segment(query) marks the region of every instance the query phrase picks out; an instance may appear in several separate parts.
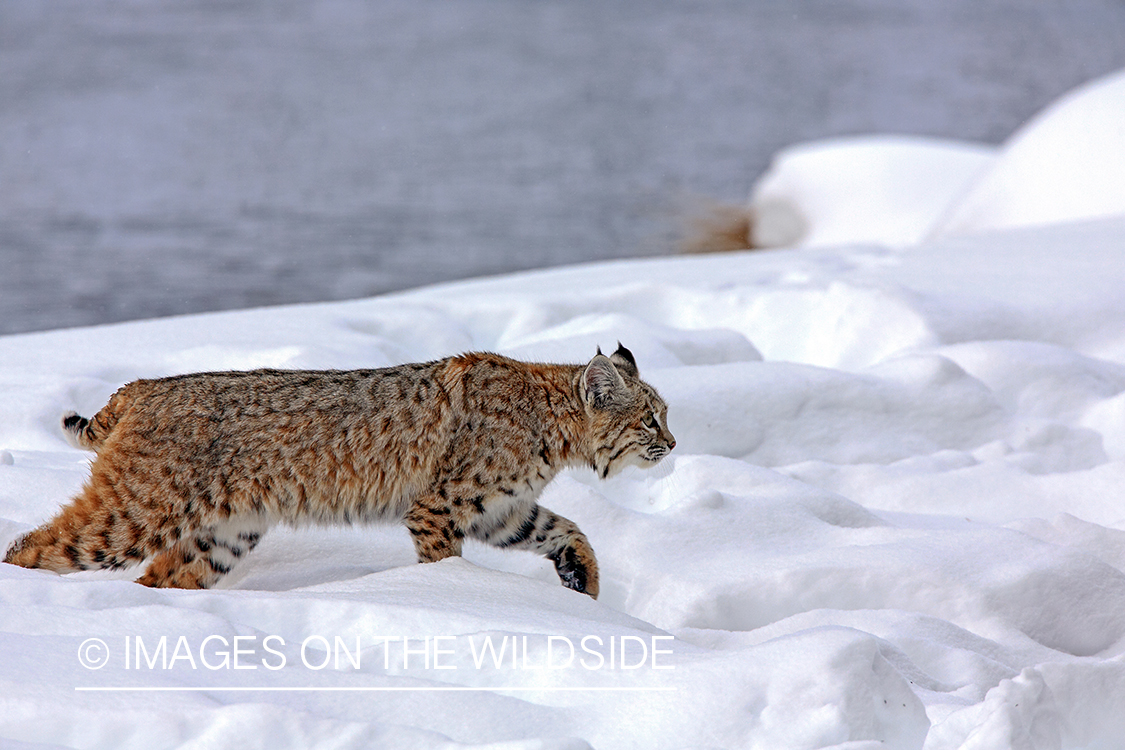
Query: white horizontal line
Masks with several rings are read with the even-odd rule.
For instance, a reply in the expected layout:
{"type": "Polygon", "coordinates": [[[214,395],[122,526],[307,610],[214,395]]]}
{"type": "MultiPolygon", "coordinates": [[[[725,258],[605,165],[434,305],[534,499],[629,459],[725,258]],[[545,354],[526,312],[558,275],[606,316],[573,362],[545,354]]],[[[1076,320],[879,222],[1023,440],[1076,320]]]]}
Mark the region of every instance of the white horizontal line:
{"type": "Polygon", "coordinates": [[[101,687],[75,687],[74,691],[93,692],[659,692],[676,691],[675,687],[579,687],[557,686],[530,687],[524,686],[477,687],[467,686],[399,687],[255,687],[232,686],[202,687],[185,686],[181,687],[156,686],[105,686],[101,687]]]}

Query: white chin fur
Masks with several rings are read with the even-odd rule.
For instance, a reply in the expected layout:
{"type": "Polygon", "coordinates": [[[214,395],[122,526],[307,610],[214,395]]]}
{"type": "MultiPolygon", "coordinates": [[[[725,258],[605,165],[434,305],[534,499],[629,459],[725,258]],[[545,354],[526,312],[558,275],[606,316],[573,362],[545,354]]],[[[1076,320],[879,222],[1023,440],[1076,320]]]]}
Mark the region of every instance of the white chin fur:
{"type": "Polygon", "coordinates": [[[618,474],[626,468],[630,466],[642,469],[649,469],[657,465],[660,461],[651,461],[644,459],[640,454],[632,454],[627,457],[620,457],[609,466],[609,471],[606,477],[607,479],[618,474]]]}

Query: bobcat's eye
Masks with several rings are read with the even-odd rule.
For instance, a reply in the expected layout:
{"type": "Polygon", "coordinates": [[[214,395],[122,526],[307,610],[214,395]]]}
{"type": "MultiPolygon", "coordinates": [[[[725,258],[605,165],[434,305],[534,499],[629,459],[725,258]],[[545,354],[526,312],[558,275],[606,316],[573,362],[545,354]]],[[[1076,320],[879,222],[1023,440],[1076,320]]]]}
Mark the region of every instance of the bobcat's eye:
{"type": "Polygon", "coordinates": [[[651,412],[649,412],[643,417],[642,422],[645,427],[655,430],[657,427],[657,423],[654,414],[651,412]]]}

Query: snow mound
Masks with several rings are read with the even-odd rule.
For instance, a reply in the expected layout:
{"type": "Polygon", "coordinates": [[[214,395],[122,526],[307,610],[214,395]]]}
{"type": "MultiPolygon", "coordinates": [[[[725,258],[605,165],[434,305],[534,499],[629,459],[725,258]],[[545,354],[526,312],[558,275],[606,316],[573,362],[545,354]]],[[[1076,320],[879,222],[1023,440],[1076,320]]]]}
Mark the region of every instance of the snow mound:
{"type": "Polygon", "coordinates": [[[777,153],[766,173],[755,183],[749,204],[753,215],[752,240],[755,247],[836,245],[851,242],[869,242],[896,246],[913,244],[923,239],[948,208],[995,159],[996,148],[966,142],[907,136],[859,136],[830,139],[791,146],[777,153]]]}
{"type": "Polygon", "coordinates": [[[934,233],[941,235],[1083,220],[1125,214],[1125,70],[1073,90],[1022,127],[1004,145],[995,163],[949,211],[934,233]]]}
{"type": "Polygon", "coordinates": [[[888,135],[844,137],[793,145],[782,150],[752,188],[749,205],[752,218],[753,247],[816,247],[855,243],[874,243],[892,247],[907,247],[927,239],[1005,228],[1028,227],[1125,215],[1125,74],[1124,70],[1071,91],[1016,131],[1001,147],[926,138],[888,135]]]}

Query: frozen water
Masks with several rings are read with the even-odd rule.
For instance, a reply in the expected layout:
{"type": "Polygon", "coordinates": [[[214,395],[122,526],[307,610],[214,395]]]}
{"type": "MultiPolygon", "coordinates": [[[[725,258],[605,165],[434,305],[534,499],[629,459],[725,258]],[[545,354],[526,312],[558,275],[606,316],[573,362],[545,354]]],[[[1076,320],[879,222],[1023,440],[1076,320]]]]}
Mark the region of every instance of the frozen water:
{"type": "Polygon", "coordinates": [[[200,311],[358,297],[448,279],[582,261],[666,253],[679,216],[700,196],[739,202],[779,148],[809,139],[877,132],[999,143],[1036,111],[1075,85],[1125,65],[1125,10],[1117,0],[908,0],[745,2],[741,0],[553,0],[549,3],[520,0],[285,0],[182,3],[174,0],[3,0],[0,17],[0,332],[35,330],[200,311]]]}

